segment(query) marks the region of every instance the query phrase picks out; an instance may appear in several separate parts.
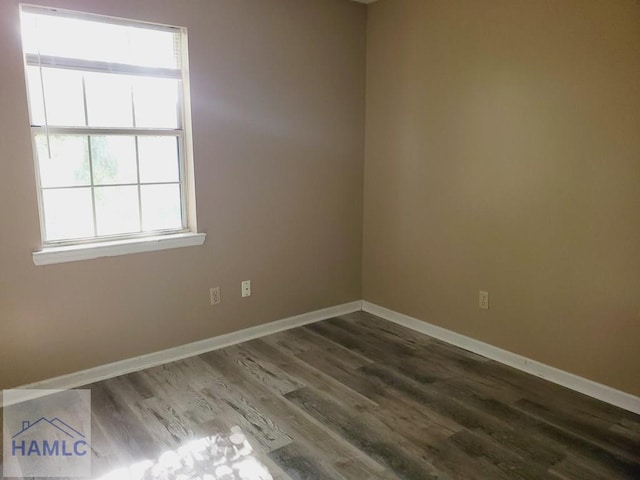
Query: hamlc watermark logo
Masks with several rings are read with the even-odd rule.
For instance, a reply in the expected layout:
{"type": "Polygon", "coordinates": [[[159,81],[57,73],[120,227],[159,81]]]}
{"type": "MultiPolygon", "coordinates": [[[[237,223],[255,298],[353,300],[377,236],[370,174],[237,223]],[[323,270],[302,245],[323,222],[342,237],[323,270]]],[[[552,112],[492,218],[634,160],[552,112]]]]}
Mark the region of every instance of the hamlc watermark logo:
{"type": "Polygon", "coordinates": [[[87,444],[85,435],[58,418],[50,419],[43,417],[32,423],[27,420],[22,422],[22,430],[13,436],[11,448],[11,456],[30,456],[34,455],[39,456],[71,456],[75,455],[79,456],[83,456],[87,454],[87,444]],[[23,437],[28,436],[31,429],[36,429],[40,430],[38,438],[32,439],[28,443],[23,437]],[[66,438],[60,440],[58,439],[48,440],[45,438],[51,438],[51,430],[55,433],[62,433],[66,438]]]}
{"type": "Polygon", "coordinates": [[[89,477],[91,473],[91,411],[90,390],[5,390],[3,394],[4,417],[3,422],[3,455],[4,459],[3,472],[4,477],[89,477]]]}

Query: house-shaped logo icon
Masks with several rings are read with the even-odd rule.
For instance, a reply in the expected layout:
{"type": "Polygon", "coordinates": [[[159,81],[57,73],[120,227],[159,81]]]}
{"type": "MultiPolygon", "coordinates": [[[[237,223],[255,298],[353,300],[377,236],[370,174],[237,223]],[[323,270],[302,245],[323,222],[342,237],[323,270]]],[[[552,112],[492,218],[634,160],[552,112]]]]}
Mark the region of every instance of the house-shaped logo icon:
{"type": "Polygon", "coordinates": [[[75,456],[83,456],[87,454],[87,444],[84,434],[58,418],[49,419],[44,416],[33,422],[22,420],[22,429],[12,436],[11,455],[16,456],[62,456],[66,457],[75,456]]]}

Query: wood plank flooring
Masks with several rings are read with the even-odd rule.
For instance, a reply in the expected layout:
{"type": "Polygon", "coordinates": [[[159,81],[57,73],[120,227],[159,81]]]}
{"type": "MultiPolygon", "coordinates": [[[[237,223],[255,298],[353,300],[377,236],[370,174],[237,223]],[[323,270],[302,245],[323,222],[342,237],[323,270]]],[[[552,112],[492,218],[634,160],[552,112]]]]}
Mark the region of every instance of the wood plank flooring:
{"type": "Polygon", "coordinates": [[[470,479],[569,480],[640,479],[640,416],[633,414],[409,330],[363,312],[358,312],[88,386],[92,391],[93,478],[103,480],[149,479],[256,480],[382,480],[470,479]]]}

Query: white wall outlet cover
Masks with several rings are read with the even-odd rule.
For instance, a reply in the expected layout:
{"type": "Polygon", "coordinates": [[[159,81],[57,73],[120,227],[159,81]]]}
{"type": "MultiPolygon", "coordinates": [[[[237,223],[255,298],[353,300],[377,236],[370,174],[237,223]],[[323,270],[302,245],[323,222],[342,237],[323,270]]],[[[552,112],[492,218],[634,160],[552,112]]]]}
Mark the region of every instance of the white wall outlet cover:
{"type": "Polygon", "coordinates": [[[210,303],[211,305],[215,305],[221,303],[221,300],[220,287],[214,287],[210,289],[210,303]]]}
{"type": "Polygon", "coordinates": [[[243,298],[251,295],[251,284],[250,280],[246,280],[248,281],[243,281],[241,284],[241,293],[243,298]]]}
{"type": "Polygon", "coordinates": [[[489,309],[489,293],[485,291],[479,291],[479,307],[482,309],[489,309]]]}

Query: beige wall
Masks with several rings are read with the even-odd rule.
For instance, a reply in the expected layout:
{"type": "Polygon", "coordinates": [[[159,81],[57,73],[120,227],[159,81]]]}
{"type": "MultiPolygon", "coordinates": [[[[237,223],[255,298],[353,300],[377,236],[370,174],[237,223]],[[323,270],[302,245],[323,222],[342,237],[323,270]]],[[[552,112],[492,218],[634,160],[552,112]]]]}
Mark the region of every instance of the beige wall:
{"type": "Polygon", "coordinates": [[[368,40],[363,284],[364,299],[631,393],[640,395],[640,3],[636,0],[459,0],[455,1],[382,0],[368,7],[368,40]],[[490,292],[491,309],[483,312],[477,306],[479,288],[490,292]]]}
{"type": "Polygon", "coordinates": [[[39,228],[18,23],[18,1],[4,0],[0,2],[0,373],[0,388],[12,387],[361,298],[362,193],[366,24],[366,6],[342,0],[83,0],[40,0],[35,3],[185,26],[189,32],[197,207],[200,230],[209,234],[204,246],[35,268],[30,253],[39,247],[39,228]],[[223,304],[209,307],[208,289],[220,284],[223,304]],[[240,299],[240,280],[252,279],[253,297],[240,299]]]}

